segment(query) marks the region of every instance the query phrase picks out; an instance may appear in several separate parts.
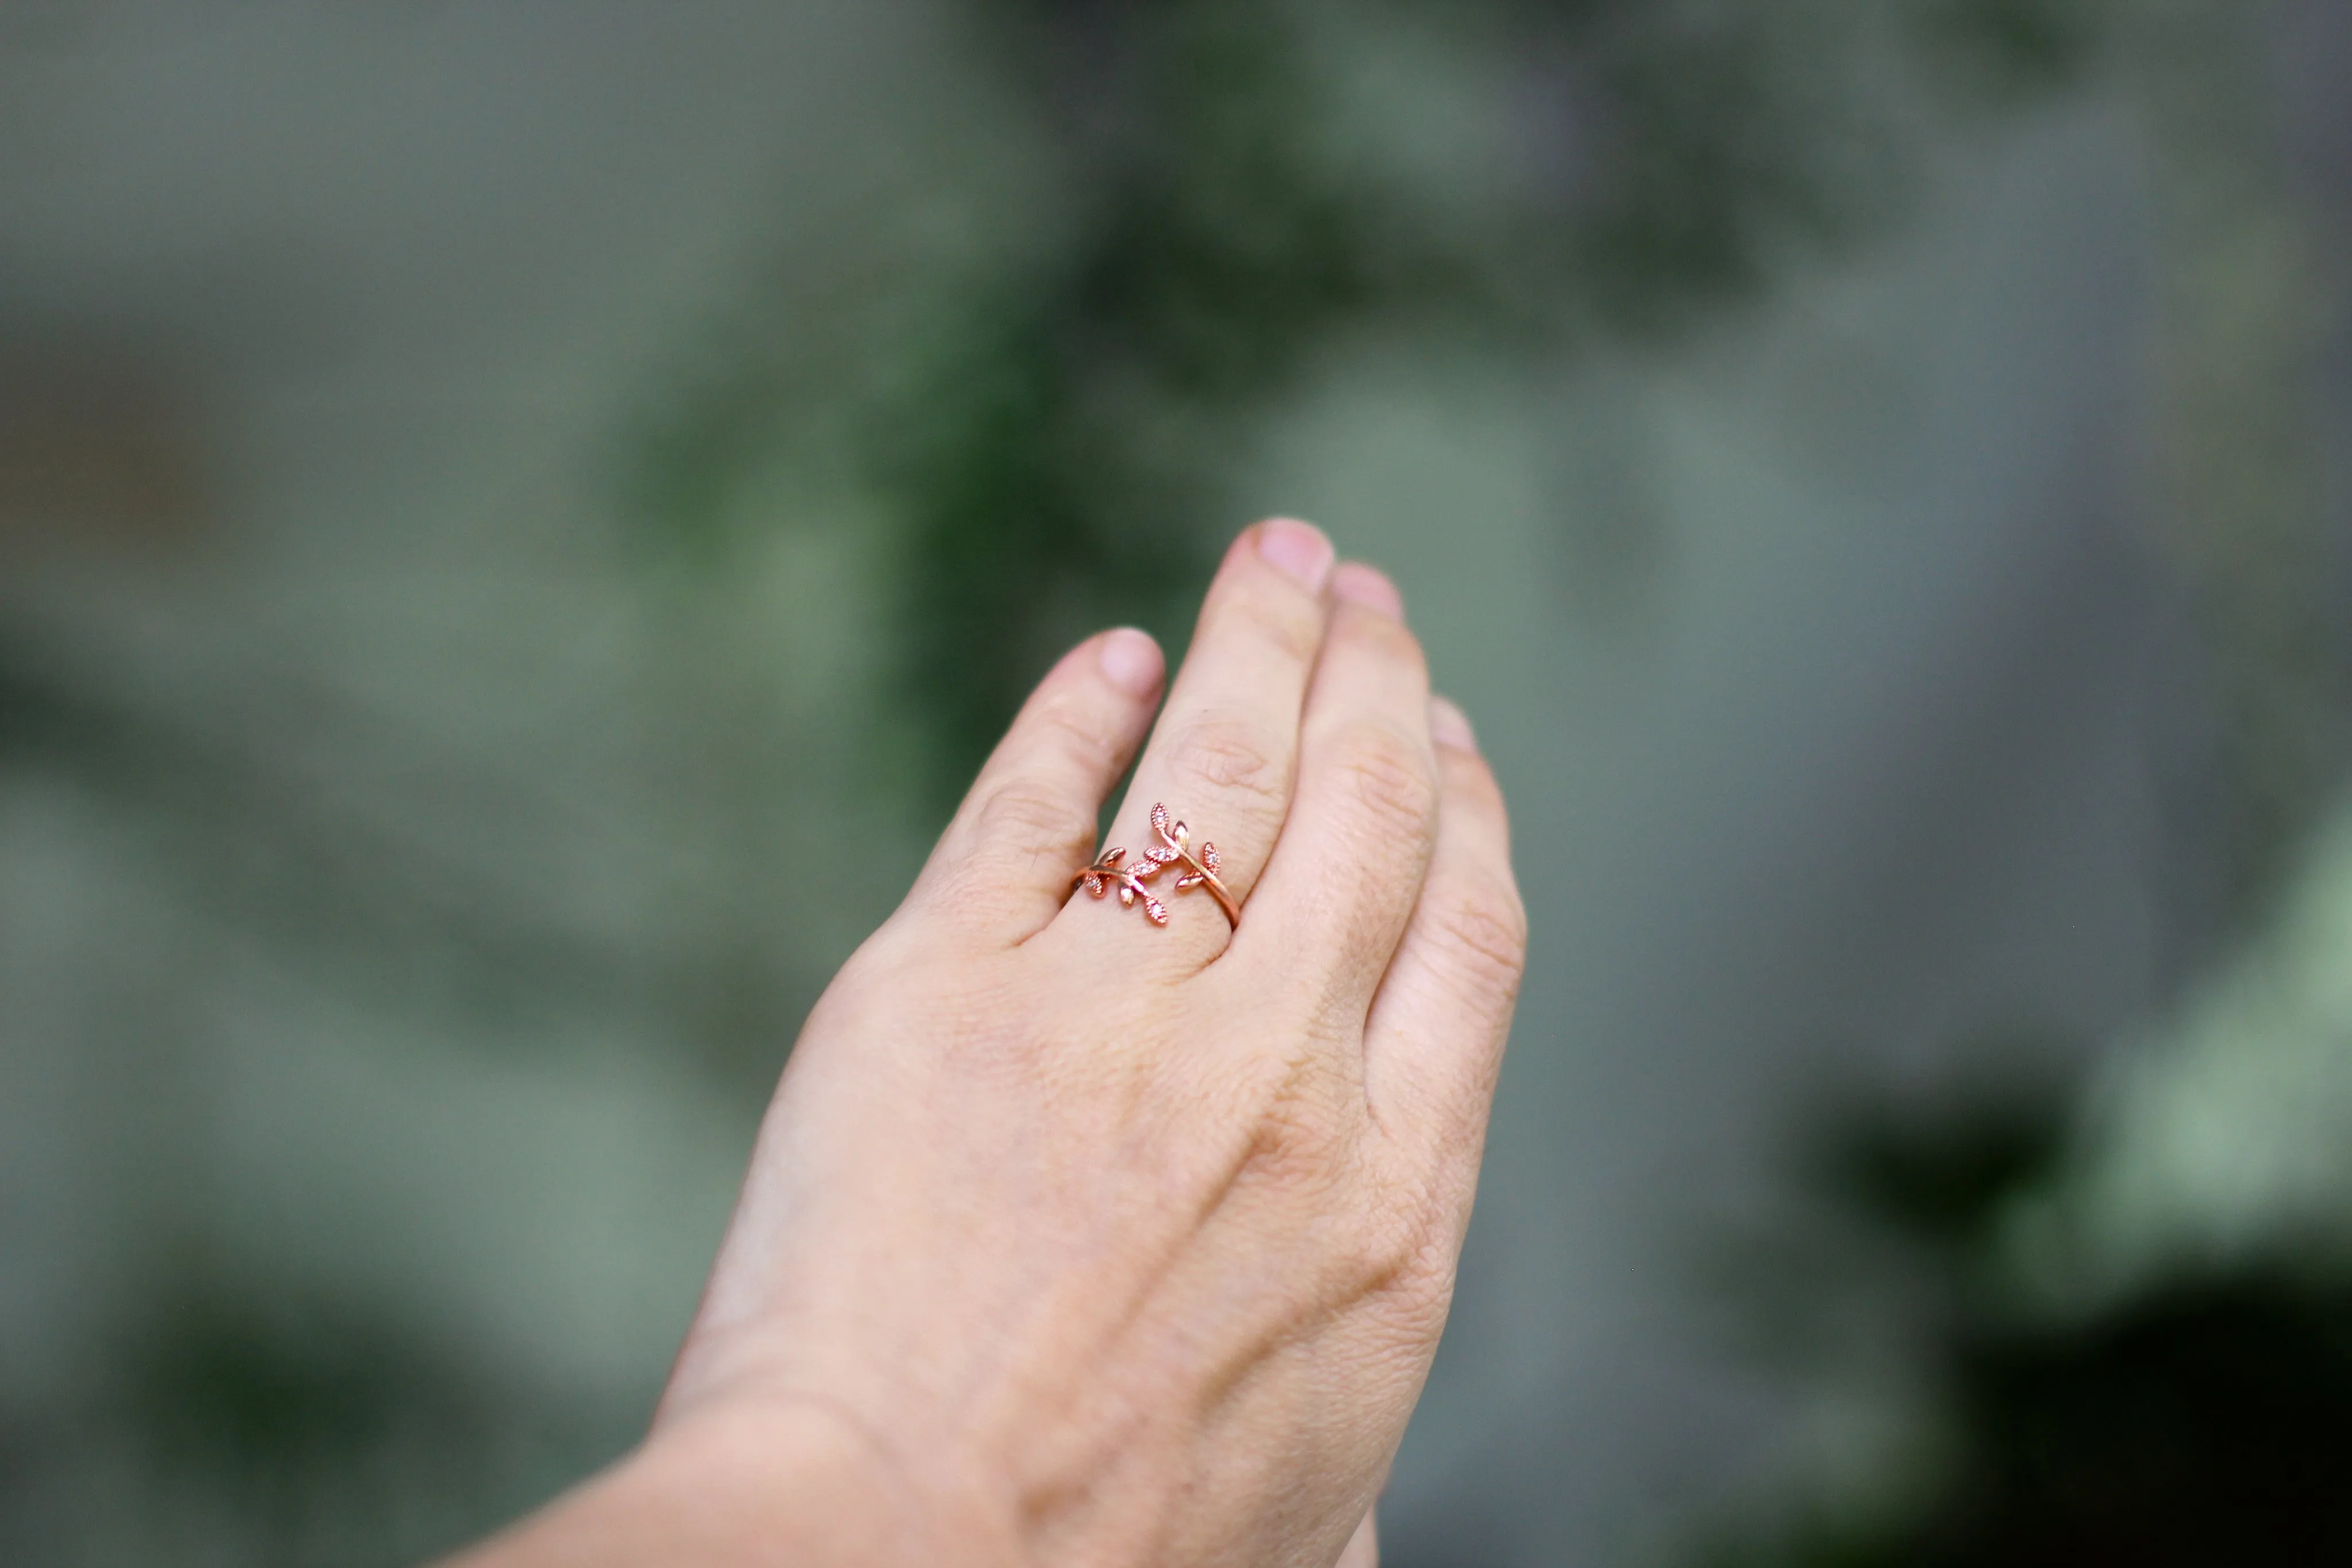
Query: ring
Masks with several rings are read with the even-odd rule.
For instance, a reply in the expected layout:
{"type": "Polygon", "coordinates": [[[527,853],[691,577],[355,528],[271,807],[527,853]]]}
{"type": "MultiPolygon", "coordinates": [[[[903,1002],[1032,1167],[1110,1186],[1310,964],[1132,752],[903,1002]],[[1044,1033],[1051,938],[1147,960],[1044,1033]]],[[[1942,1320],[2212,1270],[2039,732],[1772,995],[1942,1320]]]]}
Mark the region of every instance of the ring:
{"type": "Polygon", "coordinates": [[[1196,855],[1189,846],[1189,830],[1183,821],[1172,821],[1165,805],[1155,803],[1150,811],[1150,822],[1162,842],[1143,852],[1131,865],[1121,866],[1127,852],[1122,848],[1109,849],[1074,879],[1073,886],[1099,900],[1115,889],[1123,908],[1141,904],[1145,915],[1156,925],[1165,926],[1170,916],[1166,904],[1146,885],[1166,867],[1181,864],[1185,869],[1174,886],[1179,893],[1200,887],[1208,890],[1233,927],[1238,929],[1240,905],[1216,874],[1221,861],[1214,844],[1204,841],[1196,855]]]}

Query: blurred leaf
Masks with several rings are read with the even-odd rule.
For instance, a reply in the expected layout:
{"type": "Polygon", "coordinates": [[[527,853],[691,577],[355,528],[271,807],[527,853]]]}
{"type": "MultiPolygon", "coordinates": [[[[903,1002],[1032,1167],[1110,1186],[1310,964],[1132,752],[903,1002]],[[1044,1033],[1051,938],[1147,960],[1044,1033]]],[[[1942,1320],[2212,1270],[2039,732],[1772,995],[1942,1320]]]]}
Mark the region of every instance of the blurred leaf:
{"type": "Polygon", "coordinates": [[[2018,1083],[1980,1087],[1922,1112],[1857,1120],[1831,1135],[1820,1166],[1831,1190],[1852,1209],[1900,1236],[1949,1249],[1981,1244],[2004,1203],[2050,1176],[2062,1148],[2071,1107],[2063,1094],[2018,1083]]]}
{"type": "Polygon", "coordinates": [[[1932,0],[1918,16],[1929,54],[1951,78],[1996,101],[2011,99],[2076,78],[2095,61],[2105,26],[2105,0],[1932,0]]]}
{"type": "Polygon", "coordinates": [[[402,1563],[450,1548],[511,1516],[558,1479],[604,1460],[629,1437],[603,1422],[545,1409],[522,1388],[383,1308],[271,1270],[181,1254],[176,1270],[152,1276],[139,1315],[123,1327],[117,1358],[115,1421],[131,1439],[148,1475],[146,1527],[167,1536],[184,1531],[248,1560],[296,1568],[402,1563]]]}
{"type": "MultiPolygon", "coordinates": [[[[1330,20],[1310,5],[1181,0],[1119,7],[1061,0],[1002,0],[972,13],[1064,161],[1055,244],[933,312],[934,330],[849,423],[866,477],[905,539],[901,690],[933,742],[924,792],[935,810],[954,797],[1047,662],[1077,635],[1117,620],[1137,621],[1175,643],[1218,541],[1241,522],[1229,497],[1267,419],[1333,344],[1353,334],[1433,329],[1502,354],[1553,353],[1588,328],[1652,339],[1768,287],[1789,251],[1849,237],[1902,185],[1903,142],[1882,116],[1887,71],[1918,68],[1890,47],[1881,12],[1844,0],[1779,5],[1458,0],[1439,8],[1402,0],[1351,25],[1422,26],[1484,47],[1489,70],[1540,81],[1521,134],[1539,179],[1498,192],[1476,216],[1438,211],[1377,157],[1333,155],[1351,143],[1334,90],[1330,20]],[[1543,142],[1559,110],[1588,131],[1572,149],[1543,142]]],[[[707,556],[743,477],[793,447],[794,424],[835,416],[844,389],[793,392],[791,333],[740,333],[739,354],[642,437],[638,497],[648,526],[707,556]]],[[[1978,1],[1910,34],[1920,48],[2024,50],[2058,79],[2079,53],[2056,5],[1978,1]]],[[[777,315],[756,298],[741,308],[755,321],[777,315]]]]}

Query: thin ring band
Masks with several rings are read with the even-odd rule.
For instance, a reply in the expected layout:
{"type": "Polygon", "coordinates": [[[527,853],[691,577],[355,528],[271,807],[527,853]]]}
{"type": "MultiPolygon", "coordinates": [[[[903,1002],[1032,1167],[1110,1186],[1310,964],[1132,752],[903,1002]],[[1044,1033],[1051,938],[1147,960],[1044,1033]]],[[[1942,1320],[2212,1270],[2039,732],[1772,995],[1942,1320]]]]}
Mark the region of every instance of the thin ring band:
{"type": "Polygon", "coordinates": [[[1204,841],[1196,854],[1189,846],[1189,829],[1182,821],[1172,821],[1165,805],[1155,803],[1150,811],[1150,823],[1162,842],[1141,852],[1131,865],[1121,865],[1127,852],[1123,847],[1108,850],[1073,880],[1073,890],[1082,889],[1098,900],[1115,890],[1123,907],[1139,904],[1150,923],[1164,927],[1170,919],[1167,906],[1146,884],[1171,864],[1185,868],[1174,886],[1178,893],[1203,887],[1212,895],[1234,929],[1239,927],[1240,904],[1216,873],[1221,861],[1214,843],[1204,841]]]}

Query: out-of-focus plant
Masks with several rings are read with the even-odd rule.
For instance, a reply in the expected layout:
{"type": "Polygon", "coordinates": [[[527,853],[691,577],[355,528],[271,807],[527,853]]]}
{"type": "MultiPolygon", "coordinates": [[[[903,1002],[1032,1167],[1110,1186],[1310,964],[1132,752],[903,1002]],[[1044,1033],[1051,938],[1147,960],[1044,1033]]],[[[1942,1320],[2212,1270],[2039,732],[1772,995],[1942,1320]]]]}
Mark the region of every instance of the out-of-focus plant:
{"type": "Polygon", "coordinates": [[[934,800],[957,787],[1051,653],[1087,627],[1126,617],[1175,637],[1264,423],[1339,344],[1366,334],[1430,333],[1499,354],[1553,356],[1588,340],[1652,342],[1762,289],[1792,260],[1858,235],[1899,204],[1925,122],[2075,79],[2096,57],[2095,12],[2079,0],[1777,0],[1773,4],[1686,0],[1401,0],[1348,14],[1306,2],[994,0],[970,9],[1054,172],[1032,224],[1049,237],[943,284],[918,331],[856,342],[860,374],[811,380],[812,321],[770,298],[745,300],[700,386],[665,404],[637,444],[636,506],[655,536],[724,559],[733,531],[774,525],[740,506],[740,492],[794,446],[846,439],[861,482],[903,541],[902,687],[923,721],[934,800]],[[1365,49],[1402,47],[1476,83],[1478,152],[1422,179],[1399,154],[1426,108],[1359,89],[1365,49]]]}
{"type": "Polygon", "coordinates": [[[2151,287],[2156,391],[2145,520],[2199,642],[2208,690],[2200,761],[2178,786],[2179,823],[2205,852],[2173,901],[2203,903],[2211,912],[2207,941],[2242,937],[2306,851],[2306,834],[2338,787],[2352,745],[2352,547],[2321,426],[2330,358],[2342,355],[2345,300],[2322,226],[2282,153],[2283,108],[2268,58],[2237,7],[2210,0],[2170,0],[2132,11],[2120,54],[2162,178],[2150,192],[2158,236],[2151,287]]]}
{"type": "MultiPolygon", "coordinates": [[[[1694,1555],[1695,1563],[1811,1568],[2046,1568],[2091,1563],[2302,1565],[2352,1560],[2352,1517],[2343,1507],[2343,1478],[2352,1471],[2352,1273],[2344,1247],[2311,1238],[2149,1273],[2121,1291],[2056,1301],[2019,1276],[2007,1223],[2063,1177],[2064,1113],[2056,1100],[2016,1093],[2013,1087],[1986,1098],[1961,1097],[1927,1114],[1886,1115],[1849,1123],[1822,1166],[1848,1220],[1843,1269],[1814,1269],[1811,1286],[1773,1290],[1773,1315],[1786,1321],[1793,1299],[1811,1301],[1816,1348],[1836,1336],[1852,1348],[1851,1296],[1876,1293],[1875,1330],[1904,1337],[1895,1349],[1921,1404],[1902,1464],[1880,1463],[1857,1493],[1778,1527],[1721,1541],[1694,1555]]],[[[1840,1256],[1814,1240],[1802,1256],[1840,1256]]]]}
{"type": "Polygon", "coordinates": [[[126,1459],[143,1474],[157,1521],[194,1560],[233,1555],[273,1568],[326,1562],[390,1568],[446,1548],[451,1524],[497,1510],[513,1471],[531,1469],[534,1445],[552,1483],[579,1441],[561,1429],[580,1413],[538,1409],[536,1394],[372,1303],[319,1285],[279,1276],[257,1260],[181,1260],[157,1276],[158,1293],[122,1339],[113,1376],[122,1427],[135,1437],[126,1459]]]}
{"type": "MultiPolygon", "coordinates": [[[[873,235],[838,235],[845,264],[795,255],[719,317],[679,396],[657,393],[626,441],[630,504],[667,560],[720,578],[790,511],[761,500],[780,466],[845,480],[890,539],[891,658],[909,720],[876,727],[936,801],[961,782],[1041,665],[1077,633],[1118,618],[1147,623],[1174,645],[1265,423],[1347,341],[1374,333],[1461,343],[1500,355],[1553,355],[1586,341],[1656,342],[1761,291],[1795,259],[1855,238],[1891,208],[1910,170],[1921,100],[1955,113],[2075,79],[2097,57],[2091,0],[1392,0],[1361,10],[1228,0],[971,0],[955,16],[1027,131],[973,200],[998,204],[943,226],[979,235],[944,262],[868,211],[873,235]],[[1473,144],[1415,162],[1424,120],[1461,115],[1365,88],[1364,59],[1384,48],[1469,85],[1473,144]]],[[[713,1058],[760,1064],[805,985],[762,986],[772,955],[627,952],[358,805],[239,711],[200,712],[31,597],[0,593],[0,768],[53,774],[122,814],[190,894],[337,988],[397,993],[403,1006],[458,995],[515,1012],[586,1007],[709,1035],[713,1058]]],[[[356,731],[384,722],[282,668],[276,700],[317,705],[356,731]]],[[[466,791],[472,760],[410,734],[379,738],[466,791]]]]}
{"type": "Polygon", "coordinates": [[[1872,1447],[1842,1475],[1829,1463],[1818,1502],[1696,1560],[1802,1565],[2140,1563],[2308,1564],[2352,1557],[2342,1478],[2352,1471],[2352,800],[2340,800],[2259,932],[2132,1050],[2102,1063],[2095,1093],[2053,1078],[2046,1064],[2082,1054],[2029,1041],[1988,1041],[1969,1054],[1979,1063],[2031,1063],[1903,1111],[1870,1110],[1834,1116],[1808,1168],[1827,1202],[1800,1210],[1734,1274],[1737,1301],[1769,1359],[1848,1399],[1822,1406],[1843,1419],[1874,1406],[1872,1447]]]}
{"type": "MultiPolygon", "coordinates": [[[[2284,855],[2337,756],[2320,725],[2335,660],[2300,450],[2279,451],[2301,321],[2258,308],[2297,267],[2242,143],[2212,132],[2210,31],[2244,24],[2213,3],[2126,7],[2086,0],[1390,0],[1349,10],[1300,0],[968,0],[958,14],[1017,145],[959,190],[915,190],[950,214],[951,244],[904,238],[887,199],[839,236],[844,272],[793,256],[719,318],[678,397],[660,392],[628,432],[629,493],[642,534],[676,578],[720,580],[791,517],[772,497],[779,469],[836,482],[890,539],[897,670],[929,803],[958,786],[1039,667],[1076,633],[1118,618],[1147,623],[1171,643],[1244,485],[1260,431],[1352,343],[1372,338],[1550,363],[1595,345],[1654,348],[1763,298],[1787,271],[1862,242],[1903,211],[1938,127],[2042,100],[2126,54],[2172,86],[2169,146],[2195,169],[2161,281],[2172,334],[2174,548],[2222,650],[2224,747],[2256,788],[2225,856],[2252,886],[2284,855]],[[1436,104],[1412,96],[1426,77],[1463,89],[1436,104]]],[[[2020,1312],[1987,1251],[1992,1216],[2042,1169],[2043,1126],[2016,1108],[1953,1131],[1908,1127],[1851,1146],[1845,1173],[1904,1252],[1910,1332],[1944,1396],[1946,1459],[1904,1507],[1861,1528],[1832,1520],[1784,1543],[1792,1563],[2148,1561],[2215,1542],[2216,1498],[2259,1498],[2279,1521],[2307,1521],[2348,1420],[2341,1287],[2267,1265],[2152,1285],[2087,1317],[2020,1312]]],[[[236,727],[209,728],[0,597],[0,768],[60,770],[153,835],[187,887],[337,988],[377,988],[410,960],[402,1002],[453,987],[501,1006],[642,1012],[648,1038],[692,1030],[692,1009],[744,994],[691,954],[665,967],[343,812],[236,727]]],[[[335,1523],[480,1458],[514,1437],[513,1409],[447,1346],[324,1297],[194,1271],[123,1331],[121,1417],[147,1459],[286,1563],[353,1560],[335,1523]]],[[[709,1028],[780,1051],[793,992],[709,1028]]]]}

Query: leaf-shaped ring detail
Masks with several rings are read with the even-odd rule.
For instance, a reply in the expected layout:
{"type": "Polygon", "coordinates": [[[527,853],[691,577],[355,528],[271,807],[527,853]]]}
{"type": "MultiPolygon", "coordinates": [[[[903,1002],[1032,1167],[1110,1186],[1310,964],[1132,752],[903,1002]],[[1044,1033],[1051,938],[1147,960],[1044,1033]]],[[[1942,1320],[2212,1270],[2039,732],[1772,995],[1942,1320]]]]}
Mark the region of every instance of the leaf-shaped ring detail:
{"type": "Polygon", "coordinates": [[[1182,872],[1174,886],[1177,893],[1205,887],[1233,926],[1237,929],[1241,906],[1217,875],[1221,860],[1213,842],[1202,841],[1196,855],[1190,846],[1188,824],[1172,819],[1165,804],[1154,803],[1150,815],[1150,825],[1161,842],[1145,849],[1131,865],[1121,865],[1128,852],[1122,847],[1110,848],[1074,877],[1073,891],[1081,889],[1097,900],[1115,890],[1123,908],[1140,903],[1146,916],[1153,925],[1164,926],[1169,919],[1168,906],[1145,885],[1163,869],[1181,865],[1182,872]]]}

